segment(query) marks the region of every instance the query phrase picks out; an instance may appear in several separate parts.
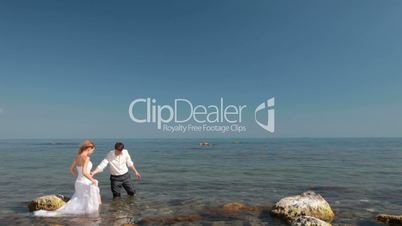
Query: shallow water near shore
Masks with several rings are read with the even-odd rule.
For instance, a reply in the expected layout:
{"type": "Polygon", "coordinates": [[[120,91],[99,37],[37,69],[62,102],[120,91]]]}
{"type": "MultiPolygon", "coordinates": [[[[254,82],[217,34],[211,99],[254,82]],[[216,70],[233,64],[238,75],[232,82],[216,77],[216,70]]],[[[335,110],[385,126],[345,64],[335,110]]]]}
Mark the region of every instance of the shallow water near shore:
{"type": "MultiPolygon", "coordinates": [[[[202,214],[205,209],[217,207],[229,202],[240,202],[253,206],[271,206],[282,197],[298,194],[307,190],[313,190],[321,194],[330,204],[336,215],[333,225],[382,225],[375,221],[375,215],[379,213],[399,214],[402,210],[402,138],[358,138],[320,139],[302,138],[298,139],[209,139],[210,146],[202,147],[198,144],[205,140],[191,139],[122,139],[144,179],[140,182],[134,182],[138,194],[134,197],[124,196],[118,199],[112,199],[108,172],[97,175],[104,203],[99,217],[40,218],[31,216],[27,208],[28,202],[34,198],[42,195],[58,193],[69,196],[74,192],[74,179],[70,174],[68,169],[81,140],[0,140],[0,212],[0,225],[37,225],[48,224],[71,225],[120,225],[126,223],[134,223],[145,217],[202,214]]],[[[180,223],[177,225],[286,225],[266,214],[243,213],[232,217],[204,217],[201,221],[180,223]]],[[[97,148],[91,159],[96,166],[111,148],[116,140],[112,139],[95,140],[97,148]]]]}

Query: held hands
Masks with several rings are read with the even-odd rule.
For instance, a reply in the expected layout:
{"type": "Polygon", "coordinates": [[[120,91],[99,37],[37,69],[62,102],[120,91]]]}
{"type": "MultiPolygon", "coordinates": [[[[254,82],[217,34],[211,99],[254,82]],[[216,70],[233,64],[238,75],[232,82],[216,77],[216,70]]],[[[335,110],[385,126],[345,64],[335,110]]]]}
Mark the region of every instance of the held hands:
{"type": "Polygon", "coordinates": [[[90,173],[90,174],[92,177],[96,175],[97,173],[97,171],[95,170],[91,172],[90,173]]]}
{"type": "Polygon", "coordinates": [[[97,180],[93,178],[96,174],[97,173],[95,169],[94,171],[90,172],[90,176],[92,177],[92,183],[97,186],[98,184],[98,180],[97,180]]]}

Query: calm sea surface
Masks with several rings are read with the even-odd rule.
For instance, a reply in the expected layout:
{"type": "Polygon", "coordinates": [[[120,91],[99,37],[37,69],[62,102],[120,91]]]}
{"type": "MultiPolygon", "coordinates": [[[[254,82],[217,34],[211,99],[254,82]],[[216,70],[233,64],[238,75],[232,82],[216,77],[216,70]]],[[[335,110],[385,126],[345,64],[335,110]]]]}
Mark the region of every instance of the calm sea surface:
{"type": "MultiPolygon", "coordinates": [[[[44,224],[67,225],[120,225],[124,223],[133,223],[145,217],[156,216],[189,215],[201,213],[204,209],[213,208],[231,202],[241,202],[254,206],[271,206],[282,197],[301,193],[307,190],[313,190],[319,193],[330,203],[336,215],[333,225],[379,225],[374,218],[377,213],[402,214],[402,138],[360,138],[354,139],[209,139],[210,147],[200,147],[199,143],[204,140],[190,139],[135,139],[123,140],[143,178],[141,182],[134,181],[137,191],[136,197],[130,198],[125,195],[119,199],[112,199],[107,170],[97,176],[104,202],[99,218],[39,218],[31,216],[26,206],[29,201],[38,196],[57,193],[71,196],[74,191],[74,179],[69,172],[69,167],[81,140],[0,140],[0,225],[40,225],[44,224]]],[[[194,225],[285,225],[281,221],[273,219],[267,214],[252,215],[248,213],[229,218],[216,216],[192,223],[194,225]]],[[[113,146],[116,140],[108,139],[95,140],[97,148],[91,159],[96,166],[113,146]]]]}

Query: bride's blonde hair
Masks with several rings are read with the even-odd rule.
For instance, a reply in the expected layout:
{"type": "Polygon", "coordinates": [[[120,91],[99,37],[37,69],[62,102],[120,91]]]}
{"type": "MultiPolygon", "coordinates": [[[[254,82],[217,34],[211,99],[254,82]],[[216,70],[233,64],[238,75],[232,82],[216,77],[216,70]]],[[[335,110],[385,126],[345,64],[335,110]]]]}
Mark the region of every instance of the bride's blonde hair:
{"type": "Polygon", "coordinates": [[[89,148],[95,148],[96,146],[93,141],[92,141],[88,139],[86,140],[84,140],[81,144],[78,150],[78,153],[76,154],[80,154],[84,151],[89,148]]]}

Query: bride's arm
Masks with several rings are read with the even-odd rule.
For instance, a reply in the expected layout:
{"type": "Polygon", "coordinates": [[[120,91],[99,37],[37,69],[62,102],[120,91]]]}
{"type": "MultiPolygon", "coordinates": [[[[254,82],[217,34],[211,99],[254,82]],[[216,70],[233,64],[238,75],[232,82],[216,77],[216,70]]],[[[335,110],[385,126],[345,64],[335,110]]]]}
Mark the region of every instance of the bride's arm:
{"type": "Polygon", "coordinates": [[[90,174],[91,173],[87,170],[87,166],[89,161],[89,157],[86,157],[84,161],[84,163],[82,169],[82,174],[86,177],[91,181],[92,181],[93,184],[96,184],[96,180],[94,179],[93,178],[90,174]]]}
{"type": "Polygon", "coordinates": [[[98,173],[103,171],[104,168],[108,165],[109,161],[108,162],[108,157],[106,157],[96,168],[94,171],[92,171],[91,175],[94,176],[98,173]]]}
{"type": "Polygon", "coordinates": [[[70,167],[70,171],[72,174],[72,175],[76,177],[77,176],[76,165],[76,160],[74,159],[70,167]]]}

